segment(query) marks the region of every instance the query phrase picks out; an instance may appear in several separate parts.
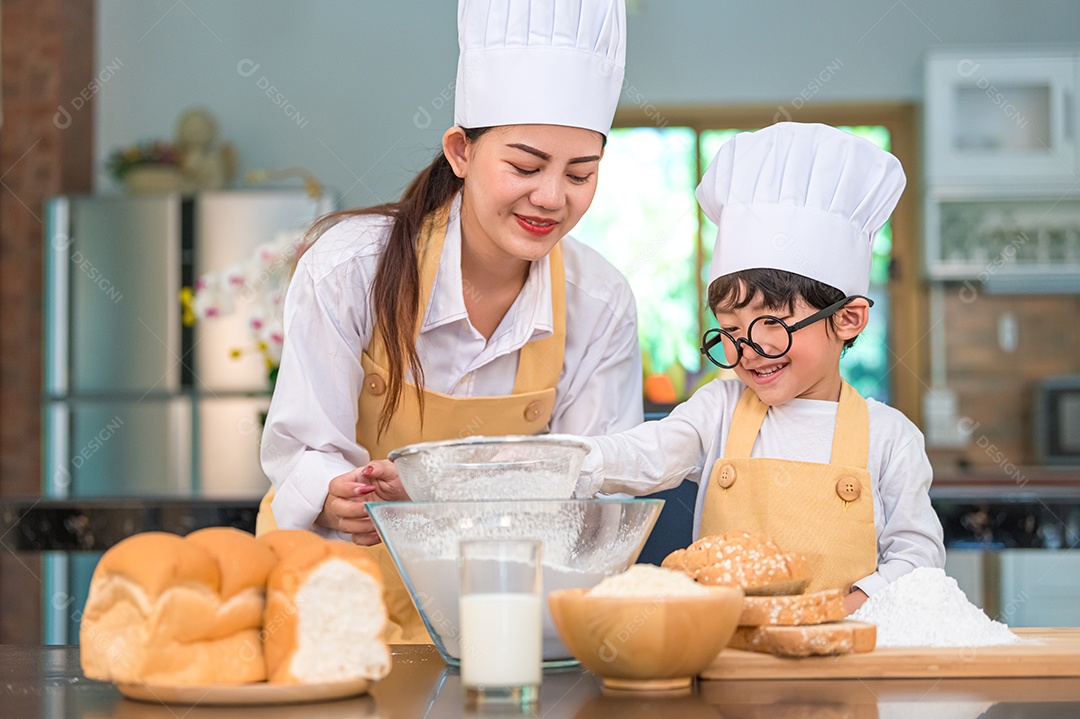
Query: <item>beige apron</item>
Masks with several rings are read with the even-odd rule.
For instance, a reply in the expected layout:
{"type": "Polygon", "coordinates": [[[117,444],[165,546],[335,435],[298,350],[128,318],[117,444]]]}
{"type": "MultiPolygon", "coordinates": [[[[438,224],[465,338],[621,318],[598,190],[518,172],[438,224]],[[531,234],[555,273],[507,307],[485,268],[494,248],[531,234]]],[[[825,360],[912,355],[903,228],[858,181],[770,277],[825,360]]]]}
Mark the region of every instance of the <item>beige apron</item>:
{"type": "MultiPolygon", "coordinates": [[[[368,449],[372,459],[384,459],[391,450],[409,444],[478,435],[536,434],[546,427],[552,415],[557,385],[562,369],[565,345],[565,277],[560,244],[549,255],[554,333],[549,337],[527,343],[520,351],[518,367],[511,396],[457,398],[424,388],[423,423],[414,385],[406,382],[391,423],[381,438],[377,438],[377,425],[386,389],[386,353],[381,333],[376,329],[368,348],[360,357],[366,378],[358,401],[357,442],[368,449]]],[[[384,593],[391,624],[387,633],[388,643],[430,643],[431,639],[385,546],[381,544],[367,548],[382,566],[385,583],[384,593]]],[[[420,295],[416,332],[418,336],[432,291],[445,237],[448,207],[431,215],[419,239],[420,295]]],[[[276,529],[269,507],[273,495],[272,489],[261,502],[256,534],[276,529]]]]}
{"type": "Polygon", "coordinates": [[[807,592],[836,587],[848,591],[853,583],[875,572],[877,564],[877,548],[871,480],[867,469],[869,449],[869,422],[866,402],[846,381],[842,387],[835,425],[830,464],[751,457],[751,451],[769,406],[747,387],[735,409],[727,439],[725,456],[716,461],[710,474],[700,528],[701,537],[739,529],[770,536],[784,551],[805,554],[813,574],[807,592]]]}

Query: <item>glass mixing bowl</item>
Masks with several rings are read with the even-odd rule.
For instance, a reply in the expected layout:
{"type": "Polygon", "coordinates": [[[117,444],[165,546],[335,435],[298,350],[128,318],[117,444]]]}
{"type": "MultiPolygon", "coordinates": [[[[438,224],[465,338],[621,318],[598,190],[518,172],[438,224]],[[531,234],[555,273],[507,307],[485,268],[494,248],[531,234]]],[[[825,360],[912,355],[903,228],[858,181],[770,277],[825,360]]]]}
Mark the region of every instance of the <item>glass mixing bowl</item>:
{"type": "Polygon", "coordinates": [[[505,500],[514,499],[569,499],[573,494],[583,461],[589,450],[589,445],[578,437],[555,435],[478,437],[415,444],[396,449],[388,455],[394,461],[403,486],[413,501],[505,500]]]}
{"type": "MultiPolygon", "coordinates": [[[[586,499],[582,500],[544,500],[368,503],[368,510],[399,571],[440,654],[448,664],[459,665],[458,560],[459,542],[466,539],[538,539],[542,541],[543,595],[555,590],[592,587],[606,576],[626,570],[637,558],[663,505],[663,499],[586,499]]],[[[573,665],[577,663],[556,632],[544,599],[543,657],[545,666],[573,665]]]]}

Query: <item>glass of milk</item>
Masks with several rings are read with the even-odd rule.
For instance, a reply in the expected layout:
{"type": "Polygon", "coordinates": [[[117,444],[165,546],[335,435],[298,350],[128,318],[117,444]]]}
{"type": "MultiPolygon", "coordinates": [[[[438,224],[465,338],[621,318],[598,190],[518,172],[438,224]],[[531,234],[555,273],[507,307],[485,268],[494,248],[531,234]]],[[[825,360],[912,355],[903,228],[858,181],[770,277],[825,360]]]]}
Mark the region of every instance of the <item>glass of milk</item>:
{"type": "Polygon", "coordinates": [[[531,704],[537,702],[541,681],[542,643],[541,540],[462,540],[459,552],[460,589],[459,596],[461,652],[461,680],[467,703],[504,703],[531,704]]]}

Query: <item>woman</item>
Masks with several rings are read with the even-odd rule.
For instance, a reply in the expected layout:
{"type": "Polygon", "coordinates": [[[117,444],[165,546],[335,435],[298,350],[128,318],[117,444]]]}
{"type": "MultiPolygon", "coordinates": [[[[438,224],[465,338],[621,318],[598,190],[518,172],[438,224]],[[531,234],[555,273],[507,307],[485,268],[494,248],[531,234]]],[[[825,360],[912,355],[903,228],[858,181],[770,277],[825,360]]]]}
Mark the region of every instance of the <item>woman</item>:
{"type": "MultiPolygon", "coordinates": [[[[585,0],[575,3],[460,0],[459,9],[459,62],[454,126],[443,135],[443,153],[414,180],[398,204],[330,215],[313,230],[320,237],[299,262],[285,303],[285,347],[263,439],[262,463],[275,488],[260,511],[260,527],[307,528],[369,546],[379,542],[362,502],[372,493],[380,499],[404,498],[399,484],[368,483],[369,463],[408,443],[474,435],[529,434],[548,431],[593,435],[629,428],[642,420],[639,351],[633,298],[625,279],[593,251],[566,237],[592,202],[604,144],[621,88],[625,35],[623,0],[585,0]]],[[[389,560],[377,550],[386,572],[391,620],[403,630],[390,641],[426,640],[426,634],[389,560]]]]}

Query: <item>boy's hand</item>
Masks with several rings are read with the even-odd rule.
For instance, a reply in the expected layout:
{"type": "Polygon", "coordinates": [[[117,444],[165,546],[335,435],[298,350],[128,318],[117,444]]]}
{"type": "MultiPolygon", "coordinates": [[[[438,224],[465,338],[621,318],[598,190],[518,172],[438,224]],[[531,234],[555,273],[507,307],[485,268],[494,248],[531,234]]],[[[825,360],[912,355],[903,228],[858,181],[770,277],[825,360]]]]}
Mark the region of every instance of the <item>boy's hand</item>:
{"type": "Polygon", "coordinates": [[[868,595],[860,589],[856,588],[844,597],[844,605],[846,613],[849,616],[860,608],[868,598],[868,595]]]}
{"type": "Polygon", "coordinates": [[[374,460],[364,467],[355,469],[333,478],[330,482],[323,510],[315,522],[320,525],[344,533],[350,534],[354,543],[367,546],[378,544],[381,540],[367,511],[366,502],[375,499],[383,501],[402,501],[410,499],[401,484],[393,463],[387,460],[374,460]]]}

